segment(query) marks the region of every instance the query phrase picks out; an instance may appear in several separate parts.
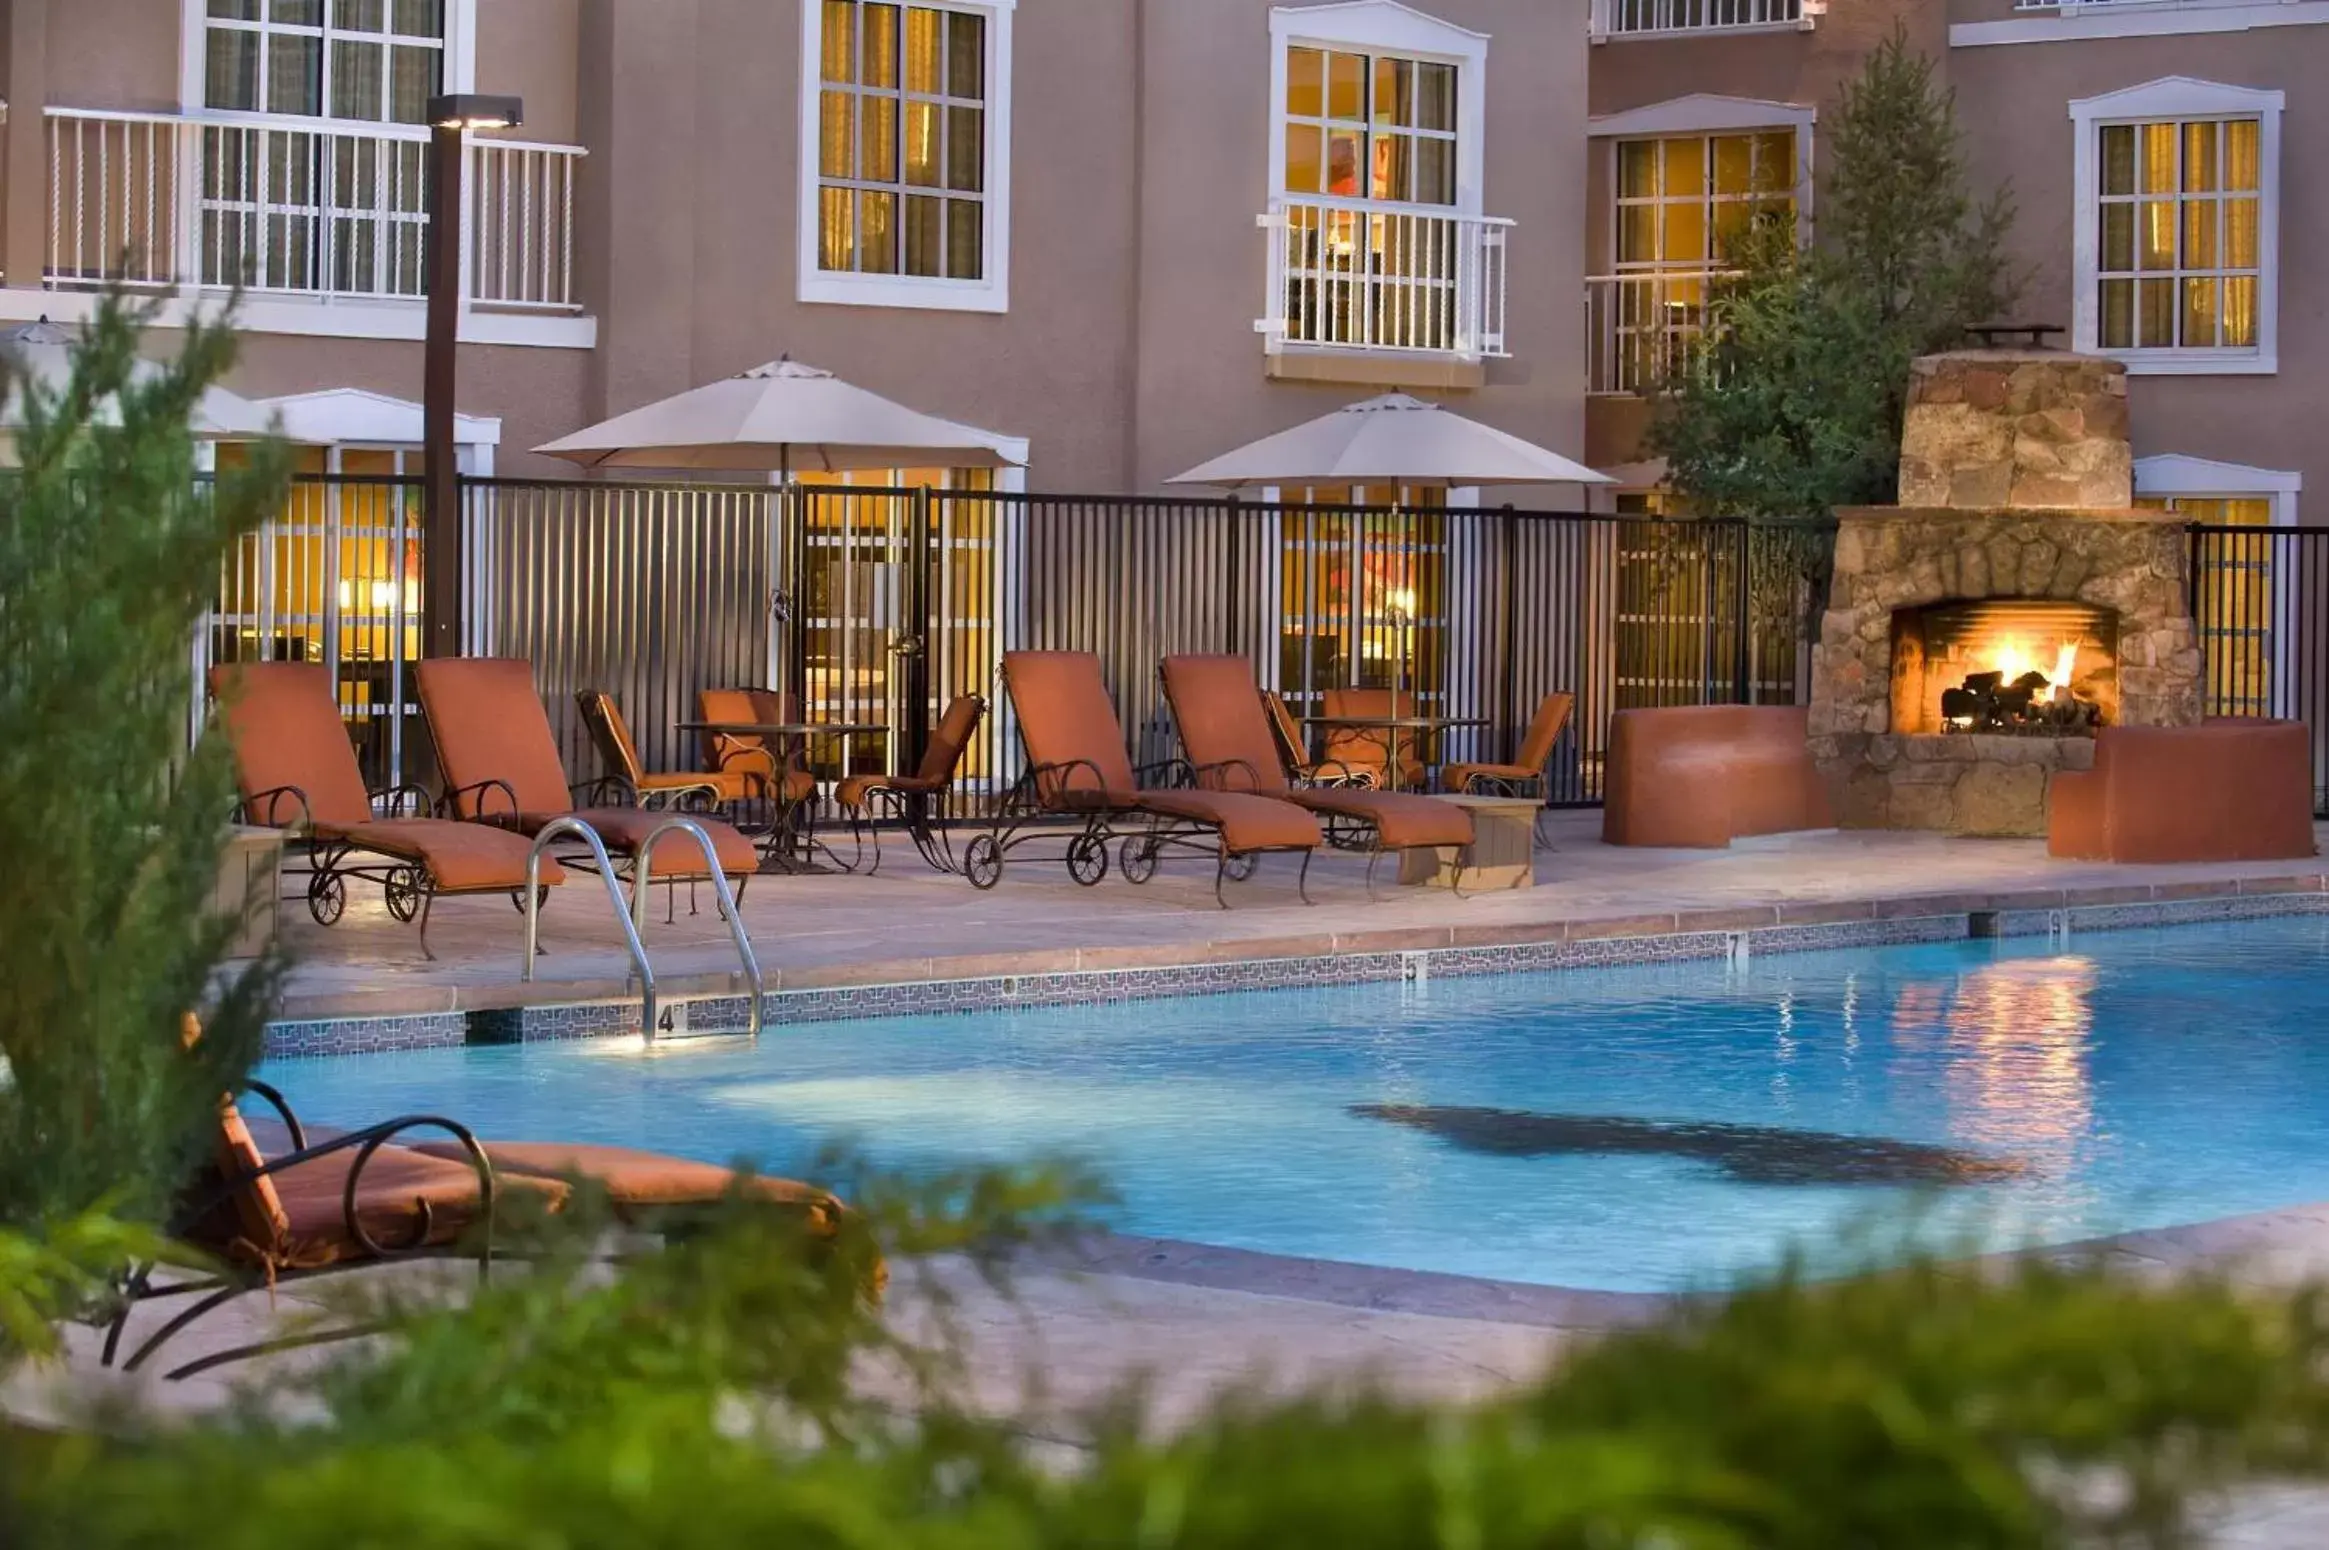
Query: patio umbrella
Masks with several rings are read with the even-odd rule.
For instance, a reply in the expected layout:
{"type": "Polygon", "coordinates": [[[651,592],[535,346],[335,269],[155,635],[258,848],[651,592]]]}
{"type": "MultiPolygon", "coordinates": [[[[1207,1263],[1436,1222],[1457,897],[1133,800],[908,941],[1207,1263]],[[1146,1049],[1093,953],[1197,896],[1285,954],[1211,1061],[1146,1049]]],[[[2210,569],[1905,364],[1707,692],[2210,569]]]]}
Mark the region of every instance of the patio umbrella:
{"type": "MultiPolygon", "coordinates": [[[[79,330],[44,319],[0,330],[0,348],[18,376],[36,381],[52,393],[62,390],[71,377],[73,348],[80,339],[79,330]]],[[[202,392],[188,429],[196,439],[210,441],[256,440],[272,433],[273,417],[258,404],[215,385],[202,392]]],[[[4,399],[0,399],[0,435],[10,439],[23,422],[22,390],[13,379],[4,399]]],[[[134,380],[148,380],[165,368],[158,362],[141,360],[133,369],[134,380]]],[[[99,405],[98,423],[115,423],[119,417],[116,405],[99,405]]]]}
{"type": "Polygon", "coordinates": [[[1358,403],[1239,448],[1165,482],[1234,489],[1265,485],[1380,484],[1435,487],[1611,483],[1606,476],[1563,456],[1410,395],[1393,393],[1358,403]]]}
{"type": "Polygon", "coordinates": [[[640,408],[533,449],[589,467],[722,471],[827,472],[927,465],[991,468],[1019,465],[1007,437],[914,411],[787,357],[640,408]]]}

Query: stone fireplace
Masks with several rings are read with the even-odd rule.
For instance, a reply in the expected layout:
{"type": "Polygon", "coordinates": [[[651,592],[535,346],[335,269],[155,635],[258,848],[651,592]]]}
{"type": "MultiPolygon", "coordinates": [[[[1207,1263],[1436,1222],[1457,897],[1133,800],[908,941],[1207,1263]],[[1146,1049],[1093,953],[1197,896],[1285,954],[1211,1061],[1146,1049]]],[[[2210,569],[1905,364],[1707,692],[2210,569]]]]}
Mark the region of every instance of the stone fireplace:
{"type": "Polygon", "coordinates": [[[1971,349],[1917,361],[1904,425],[1900,505],[1840,511],[1832,591],[1813,665],[1811,740],[1845,826],[1926,829],[1966,835],[2042,835],[2053,773],[2091,766],[2094,729],[2110,725],[2181,725],[2198,721],[2200,669],[2188,600],[2188,550],[2179,517],[2133,508],[2124,367],[2116,362],[2043,349],[1971,349]]]}

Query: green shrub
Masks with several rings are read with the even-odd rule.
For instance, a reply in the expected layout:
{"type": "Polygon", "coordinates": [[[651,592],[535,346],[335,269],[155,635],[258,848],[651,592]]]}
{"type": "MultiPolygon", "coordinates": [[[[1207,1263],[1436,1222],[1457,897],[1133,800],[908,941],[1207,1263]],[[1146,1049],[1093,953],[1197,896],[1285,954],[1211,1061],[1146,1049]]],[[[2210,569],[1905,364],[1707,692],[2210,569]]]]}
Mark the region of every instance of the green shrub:
{"type": "MultiPolygon", "coordinates": [[[[233,789],[222,749],[186,753],[194,630],[215,591],[226,547],[279,504],[284,461],[269,450],[210,490],[198,482],[188,418],[197,400],[232,361],[232,335],[212,324],[189,325],[179,354],[158,369],[138,363],[142,315],[108,298],[77,351],[70,381],[52,390],[33,379],[5,383],[22,407],[13,467],[0,472],[0,1058],[0,1230],[85,1237],[87,1214],[102,1209],[130,1224],[158,1224],[222,1092],[237,1084],[255,1055],[279,968],[271,958],[221,978],[217,969],[239,924],[211,909],[233,789]],[[207,1000],[212,1004],[203,1045],[190,1057],[178,1040],[181,1015],[207,1000]]],[[[35,1250],[22,1240],[5,1252],[29,1262],[35,1250]]]]}

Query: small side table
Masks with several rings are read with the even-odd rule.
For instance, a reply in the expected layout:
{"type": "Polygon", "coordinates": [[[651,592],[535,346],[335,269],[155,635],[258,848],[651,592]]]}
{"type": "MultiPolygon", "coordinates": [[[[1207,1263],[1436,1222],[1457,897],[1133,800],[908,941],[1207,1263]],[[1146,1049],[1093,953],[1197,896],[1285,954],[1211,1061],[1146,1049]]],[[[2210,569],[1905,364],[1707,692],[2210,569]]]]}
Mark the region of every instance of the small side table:
{"type": "Polygon", "coordinates": [[[1533,887],[1534,827],[1541,803],[1533,799],[1474,795],[1442,795],[1431,798],[1465,807],[1474,819],[1475,837],[1471,846],[1408,850],[1402,853],[1399,883],[1453,889],[1468,893],[1519,890],[1533,887]]]}
{"type": "Polygon", "coordinates": [[[222,855],[213,906],[217,912],[243,924],[227,954],[231,960],[258,957],[276,939],[279,910],[279,877],[285,837],[282,829],[240,826],[231,829],[222,855]]]}

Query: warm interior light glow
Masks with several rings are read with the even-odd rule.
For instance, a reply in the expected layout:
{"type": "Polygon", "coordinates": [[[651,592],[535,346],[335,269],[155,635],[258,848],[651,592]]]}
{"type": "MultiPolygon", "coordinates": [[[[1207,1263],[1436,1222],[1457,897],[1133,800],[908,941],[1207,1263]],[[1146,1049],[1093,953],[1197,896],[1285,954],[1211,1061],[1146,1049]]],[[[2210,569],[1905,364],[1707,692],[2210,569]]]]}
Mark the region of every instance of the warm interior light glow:
{"type": "Polygon", "coordinates": [[[1416,598],[1413,590],[1402,588],[1392,588],[1385,593],[1385,601],[1388,608],[1395,616],[1410,620],[1414,617],[1416,598]]]}

